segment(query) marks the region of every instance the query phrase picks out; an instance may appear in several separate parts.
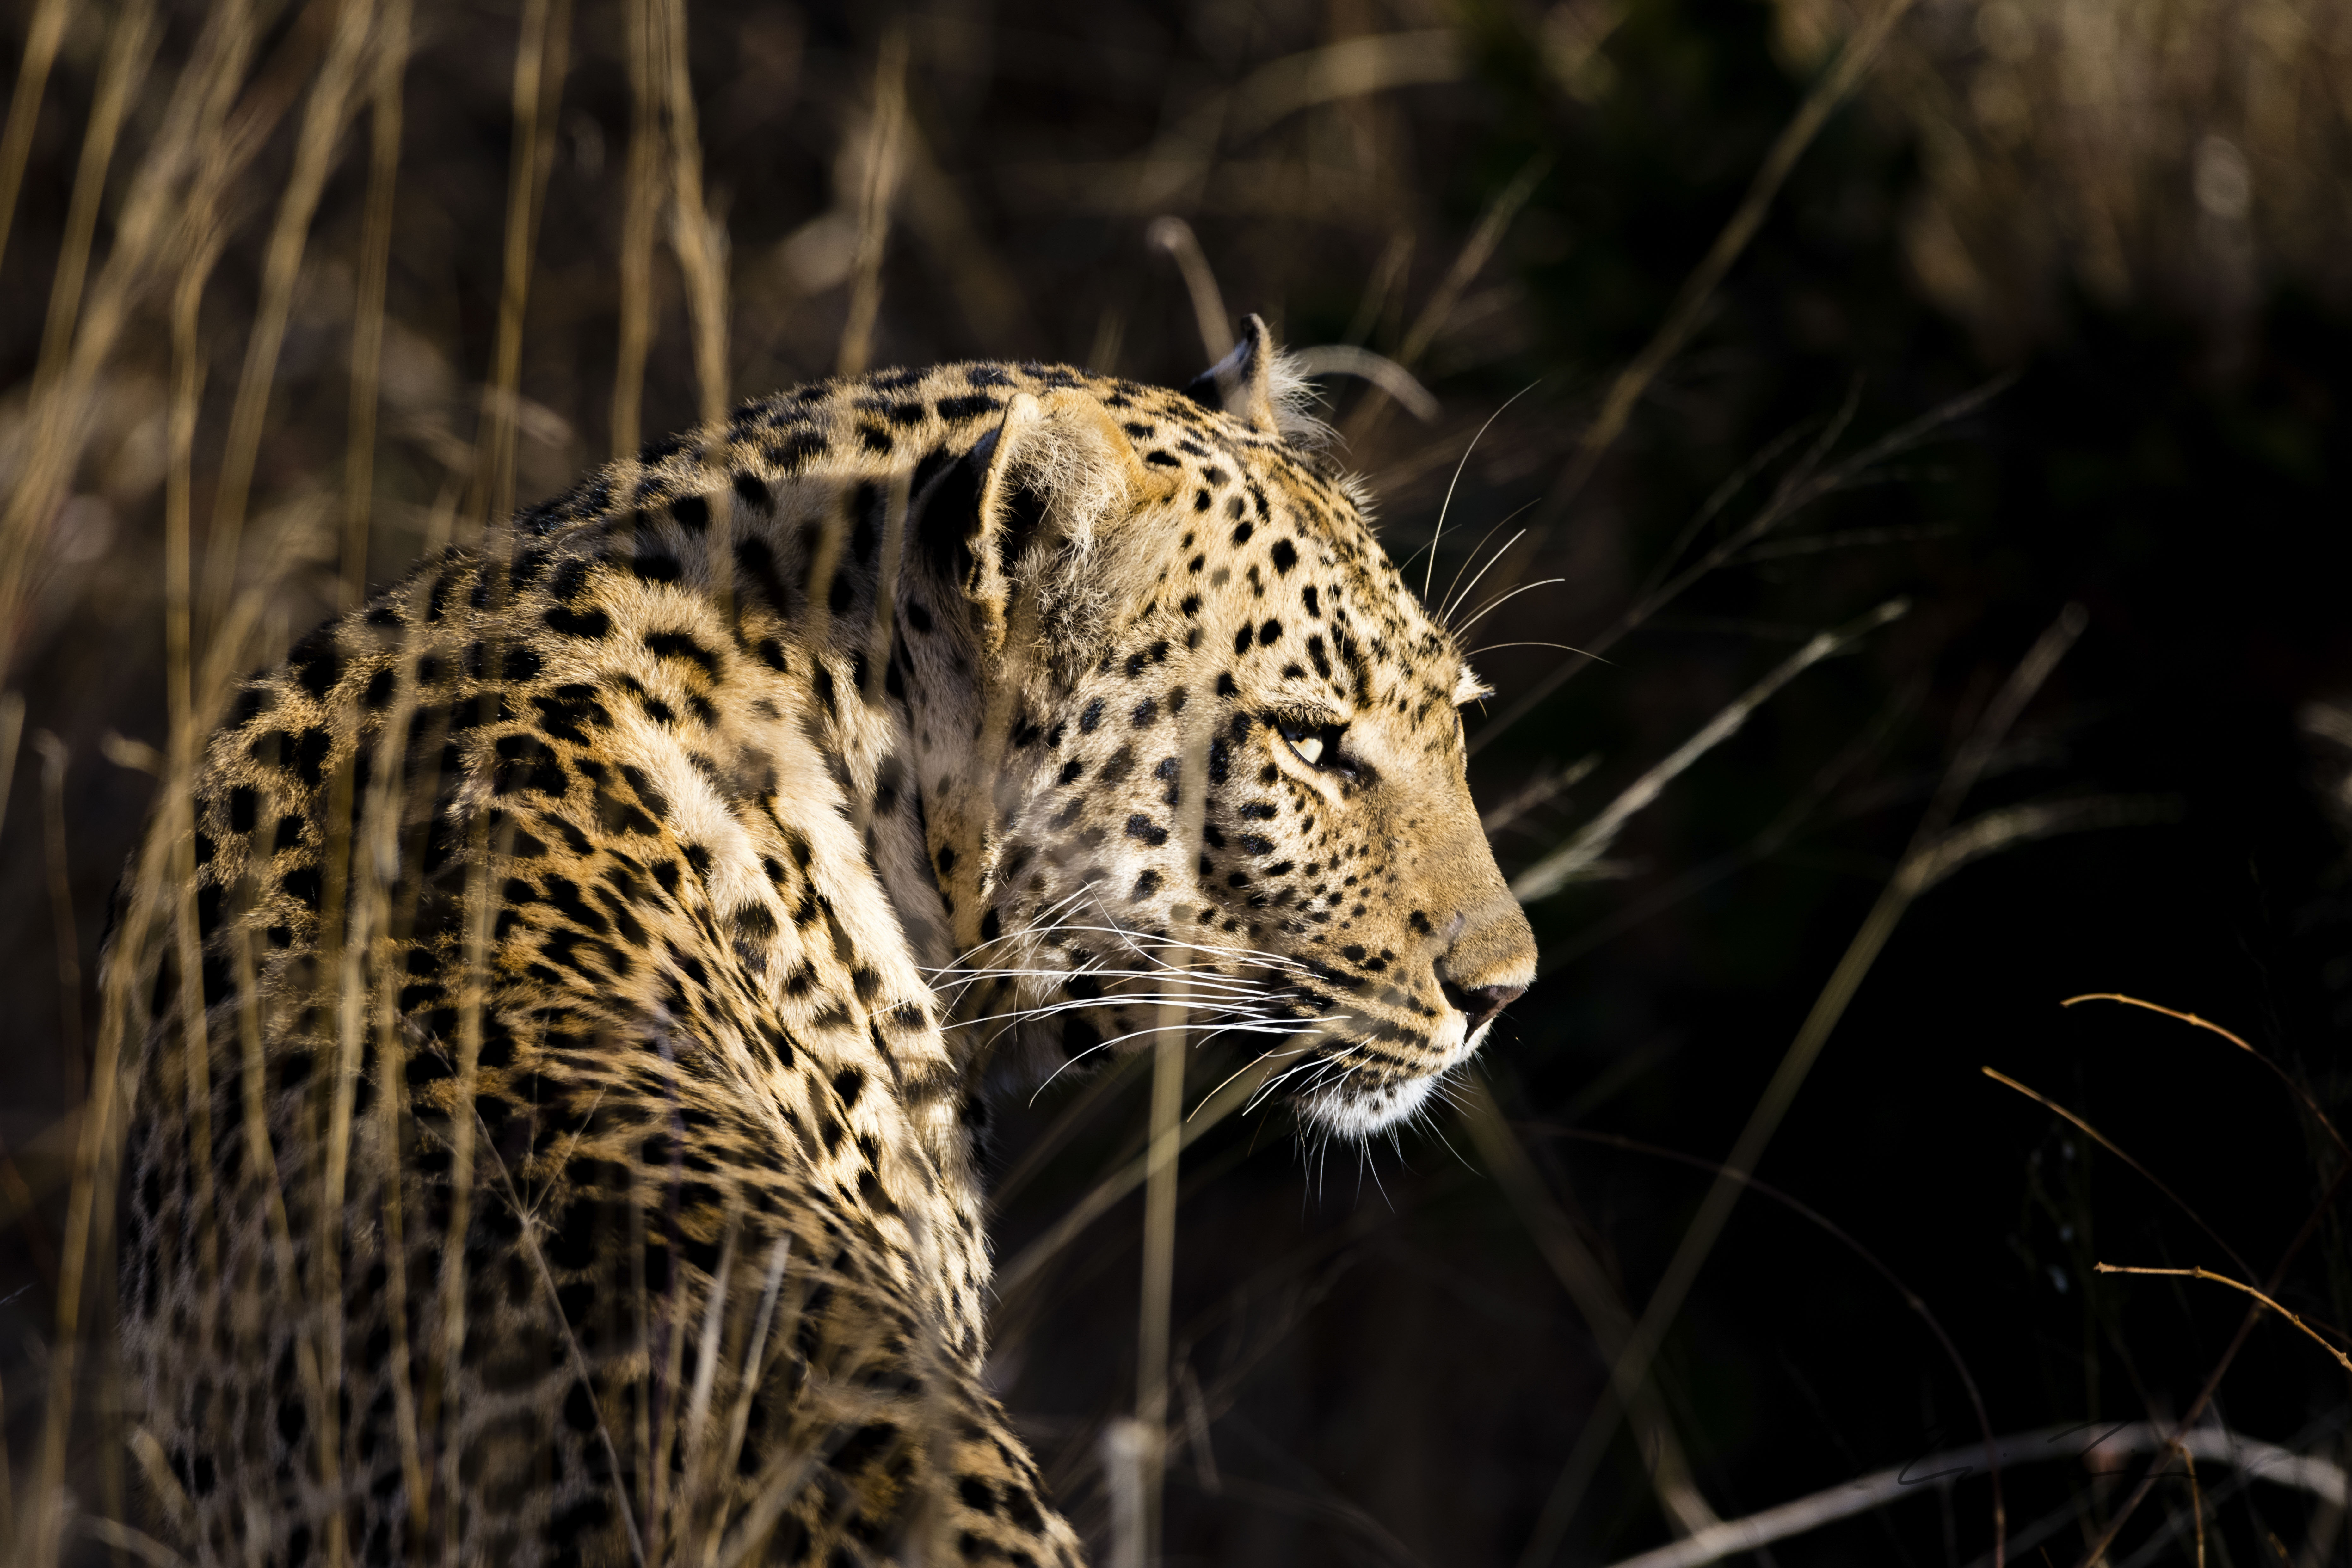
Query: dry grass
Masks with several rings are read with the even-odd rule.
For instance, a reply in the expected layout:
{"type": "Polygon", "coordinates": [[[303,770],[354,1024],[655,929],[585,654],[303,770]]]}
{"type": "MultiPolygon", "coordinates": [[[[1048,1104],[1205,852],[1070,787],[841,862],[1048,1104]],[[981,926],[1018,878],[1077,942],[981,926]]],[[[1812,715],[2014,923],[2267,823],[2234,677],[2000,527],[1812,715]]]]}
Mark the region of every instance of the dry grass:
{"type": "MultiPolygon", "coordinates": [[[[1897,33],[1872,92],[1882,112],[1911,122],[1927,154],[1927,189],[1908,219],[1908,251],[1919,282],[1991,340],[2011,344],[2056,331],[2069,289],[2108,306],[2154,296],[2204,324],[2226,363],[2241,355],[2252,312],[2266,289],[2286,280],[2338,303],[2352,296],[2340,173],[2352,144],[2352,6],[2336,0],[1954,0],[1922,5],[1897,33]]],[[[1872,0],[1775,0],[1782,46],[1790,59],[1810,62],[1886,14],[1872,0]]]]}

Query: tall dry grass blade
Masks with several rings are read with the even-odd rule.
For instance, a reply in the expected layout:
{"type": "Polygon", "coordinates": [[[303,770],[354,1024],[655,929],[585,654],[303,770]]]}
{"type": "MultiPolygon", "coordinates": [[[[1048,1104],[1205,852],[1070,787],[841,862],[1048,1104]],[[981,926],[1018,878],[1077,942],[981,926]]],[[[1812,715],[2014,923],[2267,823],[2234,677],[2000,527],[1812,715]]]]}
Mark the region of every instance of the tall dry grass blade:
{"type": "MultiPolygon", "coordinates": [[[[409,1294],[406,1226],[407,1152],[412,1144],[404,1033],[399,1012],[380,975],[371,986],[365,1003],[373,1010],[381,1118],[377,1135],[383,1168],[374,1173],[381,1184],[382,1258],[386,1268],[387,1362],[411,1542],[425,1542],[430,1532],[431,1480],[424,1457],[422,1426],[413,1377],[414,1348],[408,1312],[409,1294]]],[[[398,942],[413,931],[416,893],[412,889],[405,910],[394,910],[392,894],[400,873],[402,776],[407,763],[398,747],[378,748],[365,812],[359,861],[365,873],[360,907],[363,937],[372,950],[376,935],[398,942]]],[[[408,731],[419,706],[416,659],[401,658],[386,727],[390,734],[408,731]]],[[[438,789],[438,763],[420,769],[414,786],[422,794],[438,789]]]]}
{"type": "Polygon", "coordinates": [[[1145,1472],[1153,1438],[1139,1420],[1116,1416],[1106,1425],[1100,1441],[1109,1503],[1110,1551],[1106,1568],[1148,1568],[1152,1560],[1147,1521],[1145,1472]]]}
{"type": "Polygon", "coordinates": [[[726,415],[729,397],[728,349],[729,326],[728,243],[724,226],[709,209],[704,197],[701,146],[689,68],[687,0],[663,0],[667,37],[667,58],[673,191],[672,239],[686,288],[703,421],[715,423],[726,415]]]}
{"type": "Polygon", "coordinates": [[[1573,837],[1511,879],[1512,894],[1524,902],[1546,897],[1593,872],[1630,818],[1656,800],[1667,784],[1706,752],[1738,731],[1751,715],[1799,673],[1907,613],[1908,600],[1890,600],[1846,626],[1817,635],[1721,711],[1685,742],[1638,778],[1573,837]]]}
{"type": "Polygon", "coordinates": [[[105,55],[100,66],[69,203],[34,376],[34,396],[39,398],[54,384],[73,334],[106,183],[128,103],[145,74],[156,39],[154,0],[131,0],[110,26],[105,55]]]}
{"type": "Polygon", "coordinates": [[[1154,219],[1146,231],[1147,243],[1174,258],[1187,289],[1206,359],[1211,365],[1220,363],[1233,349],[1234,341],[1226,307],[1211,267],[1191,226],[1182,218],[1170,214],[1154,219]]]}
{"type": "Polygon", "coordinates": [[[226,120],[258,32],[247,0],[226,0],[208,16],[134,175],[116,225],[108,258],[88,296],[62,375],[32,410],[23,448],[28,455],[0,517],[0,670],[18,655],[27,581],[38,563],[43,538],[79,464],[97,380],[127,324],[160,257],[176,238],[185,245],[212,219],[216,192],[248,161],[287,105],[280,97],[259,96],[229,136],[226,120]]]}
{"type": "MultiPolygon", "coordinates": [[[[745,1351],[735,1397],[731,1402],[726,1435],[717,1452],[739,1459],[747,1436],[752,1403],[766,1366],[767,1345],[790,1254],[790,1236],[780,1236],[772,1245],[751,1331],[745,1351]]],[[[719,1477],[713,1519],[706,1532],[706,1547],[700,1560],[703,1568],[715,1568],[723,1542],[733,1492],[719,1477]]]]}
{"type": "Polygon", "coordinates": [[[65,782],[70,761],[70,749],[55,734],[44,729],[34,733],[34,744],[42,760],[43,842],[60,1016],[60,1037],[65,1097],[69,1104],[85,1096],[83,1054],[85,1044],[81,1014],[81,969],[72,896],[64,805],[65,782]]]}
{"type": "Polygon", "coordinates": [[[1350,345],[1365,343],[1391,313],[1391,300],[1401,300],[1401,287],[1407,275],[1416,239],[1411,229],[1401,227],[1393,234],[1376,262],[1355,316],[1340,341],[1350,345]]]}
{"type": "Polygon", "coordinates": [[[0,259],[4,259],[47,81],[63,35],[68,9],[64,0],[37,0],[32,16],[4,130],[0,130],[0,259]]]}
{"type": "MultiPolygon", "coordinates": [[[[1542,153],[1530,159],[1493,199],[1401,342],[1394,357],[1398,365],[1410,376],[1454,314],[1466,288],[1483,269],[1552,164],[1551,154],[1542,153]]],[[[1356,410],[1342,433],[1342,440],[1350,447],[1361,446],[1377,431],[1388,405],[1378,400],[1368,400],[1356,410]]],[[[1391,394],[1391,400],[1427,421],[1409,401],[1391,394]]],[[[1406,246],[1396,262],[1400,269],[1411,248],[1406,246]]]]}
{"type": "MultiPolygon", "coordinates": [[[[1014,1317],[1022,1297],[1045,1268],[1097,1218],[1146,1182],[1151,1157],[1147,1150],[1099,1181],[1079,1200],[1066,1208],[1052,1227],[996,1271],[995,1285],[1000,1318],[1014,1317]]],[[[1234,1074],[1183,1120],[1180,1150],[1190,1145],[1225,1117],[1243,1108],[1282,1068],[1270,1052],[1234,1074]]]]}
{"type": "MultiPolygon", "coordinates": [[[[493,851],[487,812],[468,825],[464,896],[463,961],[459,977],[458,1056],[452,1104],[459,1110],[450,1121],[449,1211],[440,1279],[439,1336],[433,1372],[438,1373],[440,1405],[436,1436],[440,1456],[444,1563],[453,1566],[466,1558],[460,1533],[462,1415],[459,1402],[466,1331],[465,1251],[471,1223],[475,1156],[475,1118],[463,1112],[474,1103],[491,977],[488,959],[493,901],[488,882],[493,851]]],[[[510,821],[502,837],[511,837],[510,821]]]]}
{"type": "Polygon", "coordinates": [[[359,606],[366,597],[369,544],[373,516],[376,432],[381,397],[382,363],[395,193],[403,131],[404,77],[410,46],[411,0],[385,0],[377,25],[370,96],[371,153],[354,310],[345,473],[345,520],[341,558],[341,605],[346,611],[359,606]]]}
{"type": "Polygon", "coordinates": [[[1400,345],[1395,357],[1406,368],[1414,369],[1447,323],[1468,286],[1483,269],[1552,163],[1547,153],[1530,159],[1487,206],[1475,227],[1400,345]]]}
{"type": "Polygon", "coordinates": [[[249,496],[268,405],[310,231],[344,128],[353,112],[355,85],[370,29],[370,0],[340,0],[326,55],[309,92],[289,171],[265,253],[260,290],[224,447],[208,534],[200,612],[206,638],[221,621],[234,590],[249,496]]]}
{"type": "MultiPolygon", "coordinates": [[[[1687,1227],[1612,1374],[1612,1391],[1636,1386],[1646,1375],[1655,1355],[1754,1169],[1861,983],[1917,895],[1955,813],[2007,734],[2087,624],[2081,607],[2070,604],[2029,650],[1953,758],[1896,868],[1816,1000],[1687,1227]]],[[[1589,1418],[1549,1497],[1526,1558],[1548,1561],[1583,1496],[1622,1415],[1621,1402],[1612,1397],[1589,1418]]],[[[1996,1518],[1996,1566],[2005,1562],[2005,1519],[1996,1518]]]]}
{"type": "MultiPolygon", "coordinates": [[[[641,1568],[647,1563],[644,1536],[619,1479],[624,1472],[608,1426],[600,1410],[595,1413],[596,1426],[614,1480],[609,1493],[616,1500],[634,1562],[641,1568]]],[[[556,1287],[533,1226],[523,1224],[519,1239],[528,1255],[540,1285],[551,1303],[558,1300],[556,1287]]],[[[483,1146],[490,1150],[504,1197],[519,1217],[530,1212],[514,1183],[513,1173],[486,1135],[483,1146]]],[[[594,1409],[593,1373],[576,1337],[566,1321],[562,1331],[568,1358],[577,1379],[591,1391],[589,1400],[594,1409]]],[[[452,1121],[460,1127],[478,1119],[464,1113],[474,1102],[468,1098],[459,1102],[460,1112],[452,1121]]],[[[453,1517],[457,1510],[455,1492],[448,1499],[448,1511],[453,1517]]]]}
{"type": "MultiPolygon", "coordinates": [[[[16,1543],[16,1514],[12,1470],[5,1443],[0,1443],[0,1552],[11,1552],[16,1543]]],[[[0,1380],[0,1409],[5,1409],[5,1380],[0,1380]]]]}
{"type": "Polygon", "coordinates": [[[619,273],[617,360],[611,402],[611,446],[614,458],[632,457],[639,447],[644,377],[655,319],[652,266],[662,174],[663,101],[666,76],[658,65],[667,33],[658,24],[657,8],[663,0],[625,0],[625,35],[631,100],[631,132],[627,157],[619,273]]]}
{"type": "MultiPolygon", "coordinates": [[[[1192,949],[1180,944],[1160,955],[1172,969],[1168,1000],[1160,1005],[1153,1045],[1153,1069],[1146,1170],[1138,1335],[1139,1352],[1135,1441],[1139,1447],[1139,1562],[1159,1556],[1166,1452],[1171,1302],[1181,1153],[1186,1131],[1182,1118],[1191,1016],[1188,974],[1192,949]]],[[[1201,856],[1212,738],[1207,709],[1195,704],[1184,720],[1173,828],[1187,865],[1201,856]]],[[[1187,911],[1171,911],[1171,931],[1191,917],[1187,911]]]]}
{"type": "Polygon", "coordinates": [[[894,24],[884,35],[877,50],[872,104],[859,162],[861,184],[856,247],[851,271],[851,293],[836,361],[836,374],[845,376],[862,374],[868,366],[882,289],[881,270],[887,242],[892,209],[902,173],[908,44],[904,26],[894,24]]]}
{"type": "Polygon", "coordinates": [[[551,129],[568,66],[571,0],[523,0],[509,105],[513,133],[510,154],[498,325],[490,376],[484,391],[476,448],[474,491],[461,520],[469,533],[513,510],[519,433],[518,406],[523,332],[540,215],[556,147],[551,129]]]}
{"type": "Polygon", "coordinates": [[[1705,257],[1688,277],[1657,331],[1613,382],[1594,421],[1580,440],[1575,455],[1547,497],[1540,521],[1558,518],[1580,493],[1654,379],[1689,338],[1716,291],[1757,231],[1791,169],[1827,121],[1861,82],[1896,25],[1911,8],[1915,0],[1886,0],[1875,18],[1847,41],[1835,62],[1810,91],[1766,155],[1743,198],[1705,257]]]}
{"type": "MultiPolygon", "coordinates": [[[[1530,1236],[1584,1319],[1604,1359],[1616,1363],[1633,1327],[1633,1318],[1614,1283],[1555,1200],[1501,1111],[1484,1076],[1474,1065],[1461,1084],[1458,1099],[1474,1143],[1530,1236]]],[[[1685,1450],[1655,1383],[1620,1392],[1625,1400],[1659,1504],[1680,1534],[1694,1537],[1721,1521],[1698,1490],[1685,1450]]]]}
{"type": "MultiPolygon", "coordinates": [[[[194,848],[192,783],[201,745],[193,689],[192,555],[193,447],[206,366],[198,334],[202,296],[226,235],[217,223],[202,230],[183,263],[171,306],[172,375],[166,417],[163,602],[167,731],[162,818],[175,898],[172,929],[180,980],[179,1010],[191,1166],[195,1176],[196,1249],[202,1278],[217,1277],[217,1215],[212,1125],[211,1047],[204,997],[194,848]]],[[[215,1329],[220,1302],[208,1297],[200,1306],[198,1331],[207,1343],[215,1329]]]]}
{"type": "Polygon", "coordinates": [[[0,694],[0,827],[5,825],[23,730],[26,703],[21,692],[11,690],[0,694]]]}
{"type": "MultiPolygon", "coordinates": [[[[89,1258],[106,1244],[105,1226],[111,1214],[111,1182],[101,1178],[115,1156],[114,1097],[120,1083],[120,1047],[137,1013],[131,963],[115,966],[104,991],[91,1092],[81,1107],[58,1276],[53,1334],[40,1437],[26,1515],[18,1521],[13,1563],[41,1568],[59,1561],[67,1522],[66,1460],[82,1340],[80,1309],[89,1258]]],[[[126,952],[142,952],[157,921],[166,874],[163,837],[151,832],[140,850],[118,939],[126,952]]]]}

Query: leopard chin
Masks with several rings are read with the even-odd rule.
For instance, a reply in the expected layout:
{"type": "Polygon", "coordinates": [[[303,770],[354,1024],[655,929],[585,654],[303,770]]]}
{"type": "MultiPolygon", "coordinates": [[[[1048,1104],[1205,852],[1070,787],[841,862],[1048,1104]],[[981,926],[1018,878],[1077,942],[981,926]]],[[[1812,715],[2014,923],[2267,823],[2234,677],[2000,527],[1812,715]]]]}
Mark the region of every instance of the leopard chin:
{"type": "MultiPolygon", "coordinates": [[[[1470,1028],[1465,1015],[1452,1013],[1433,1031],[1431,1069],[1418,1075],[1375,1078],[1360,1071],[1343,1071],[1292,1093],[1291,1101],[1302,1120],[1317,1131],[1360,1142],[1416,1120],[1453,1071],[1475,1053],[1493,1026],[1490,1021],[1470,1028]]],[[[1349,1060],[1346,1047],[1327,1052],[1327,1062],[1341,1068],[1349,1060]]]]}

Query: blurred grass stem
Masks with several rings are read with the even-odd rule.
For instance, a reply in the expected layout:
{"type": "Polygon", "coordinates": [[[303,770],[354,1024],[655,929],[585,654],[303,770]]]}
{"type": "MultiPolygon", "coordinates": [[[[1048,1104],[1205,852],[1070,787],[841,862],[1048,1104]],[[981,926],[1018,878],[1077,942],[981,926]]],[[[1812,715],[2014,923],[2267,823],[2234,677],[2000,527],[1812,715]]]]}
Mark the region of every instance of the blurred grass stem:
{"type": "Polygon", "coordinates": [[[403,94],[410,40],[411,0],[385,0],[378,23],[370,100],[371,157],[363,220],[351,364],[341,603],[344,610],[356,608],[365,600],[387,291],[403,119],[403,94]]]}
{"type": "Polygon", "coordinates": [[[207,541],[202,609],[208,640],[224,616],[235,585],[249,496],[268,410],[311,224],[333,163],[334,151],[354,109],[354,89],[370,29],[370,0],[341,0],[332,6],[333,27],[325,58],[311,82],[290,168],[265,255],[260,292],[227,430],[207,541]]]}
{"type": "Polygon", "coordinates": [[[551,128],[567,71],[571,0],[525,0],[519,23],[510,109],[513,124],[497,337],[489,382],[484,392],[476,451],[475,492],[463,515],[468,532],[506,517],[514,508],[522,338],[541,210],[556,149],[551,128]]]}

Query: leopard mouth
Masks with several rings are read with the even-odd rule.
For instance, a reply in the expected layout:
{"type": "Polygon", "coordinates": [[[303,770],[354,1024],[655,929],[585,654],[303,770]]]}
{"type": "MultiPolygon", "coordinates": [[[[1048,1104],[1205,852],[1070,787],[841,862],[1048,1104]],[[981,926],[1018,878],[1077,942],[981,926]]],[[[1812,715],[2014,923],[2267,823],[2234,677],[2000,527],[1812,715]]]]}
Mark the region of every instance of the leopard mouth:
{"type": "Polygon", "coordinates": [[[1492,1025],[1486,1022],[1472,1029],[1465,1014],[1447,1007],[1428,1033],[1362,1017],[1335,1016],[1325,1021],[1326,1034],[1296,1063],[1271,1079],[1305,1121],[1324,1131],[1360,1141],[1413,1119],[1438,1090],[1444,1079],[1474,1053],[1492,1025]]]}

